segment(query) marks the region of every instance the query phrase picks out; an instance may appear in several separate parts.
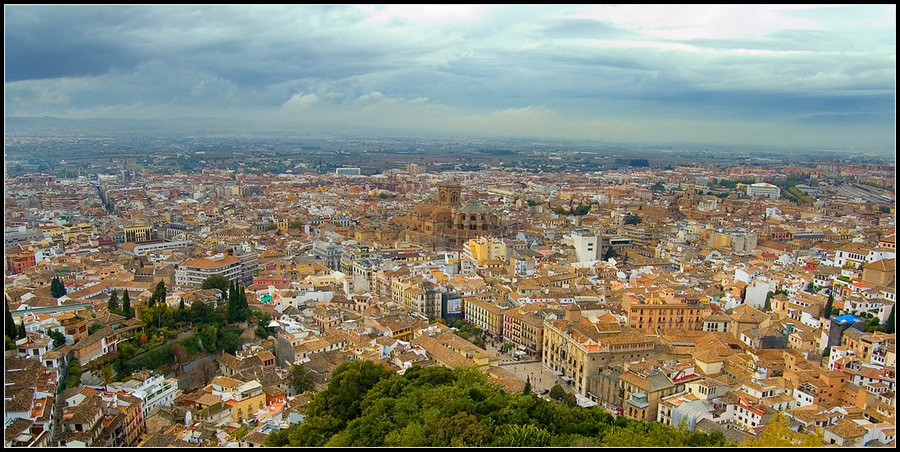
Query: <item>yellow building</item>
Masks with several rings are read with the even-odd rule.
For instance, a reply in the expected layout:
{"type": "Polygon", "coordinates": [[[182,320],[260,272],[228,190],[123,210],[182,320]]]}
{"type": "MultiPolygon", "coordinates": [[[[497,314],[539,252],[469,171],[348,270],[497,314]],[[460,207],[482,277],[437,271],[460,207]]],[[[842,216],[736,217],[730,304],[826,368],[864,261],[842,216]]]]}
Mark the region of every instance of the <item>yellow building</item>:
{"type": "Polygon", "coordinates": [[[629,326],[638,330],[646,332],[653,332],[670,329],[698,331],[702,330],[703,318],[711,314],[709,305],[699,300],[690,300],[679,298],[671,291],[664,291],[654,292],[649,291],[641,293],[637,292],[625,293],[622,299],[622,304],[627,316],[629,326]]]}
{"type": "Polygon", "coordinates": [[[465,251],[466,255],[480,264],[484,261],[497,259],[504,260],[507,258],[507,248],[505,242],[501,239],[483,236],[476,239],[470,239],[466,244],[465,251]]]}
{"type": "Polygon", "coordinates": [[[391,297],[393,302],[425,315],[431,318],[438,318],[441,314],[441,305],[442,293],[431,284],[418,278],[407,279],[405,278],[393,278],[391,286],[391,297]]]}
{"type": "Polygon", "coordinates": [[[148,226],[134,226],[130,227],[124,227],[125,241],[128,242],[138,242],[138,243],[151,240],[152,238],[152,227],[148,226]]]}
{"type": "Polygon", "coordinates": [[[255,418],[255,413],[266,408],[266,398],[261,385],[258,381],[253,380],[237,387],[233,393],[235,398],[225,402],[232,407],[232,417],[234,422],[241,424],[248,420],[255,418]]]}
{"type": "Polygon", "coordinates": [[[630,361],[649,357],[655,347],[654,341],[638,331],[622,329],[618,322],[592,322],[580,315],[580,311],[576,308],[566,310],[566,320],[544,320],[542,355],[542,363],[565,380],[572,383],[576,392],[586,396],[589,388],[590,377],[598,374],[601,368],[614,361],[630,361]]]}
{"type": "Polygon", "coordinates": [[[490,336],[496,338],[503,336],[504,320],[504,312],[507,310],[498,306],[493,303],[474,297],[465,297],[462,299],[463,307],[464,319],[484,331],[490,336]]]}

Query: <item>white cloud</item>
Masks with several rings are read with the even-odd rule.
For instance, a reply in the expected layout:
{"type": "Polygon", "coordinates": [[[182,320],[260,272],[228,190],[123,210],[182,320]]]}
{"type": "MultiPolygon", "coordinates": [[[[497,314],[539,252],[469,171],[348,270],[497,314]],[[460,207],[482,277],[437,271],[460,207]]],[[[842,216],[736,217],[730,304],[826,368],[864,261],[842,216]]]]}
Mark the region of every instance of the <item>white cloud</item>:
{"type": "Polygon", "coordinates": [[[572,16],[579,18],[590,18],[612,22],[622,27],[642,34],[650,38],[679,40],[705,38],[736,38],[759,37],[780,29],[814,29],[817,25],[817,21],[801,18],[786,12],[807,8],[817,8],[811,4],[809,7],[785,5],[716,5],[700,4],[644,5],[630,4],[628,5],[594,5],[586,6],[572,16]]]}
{"type": "Polygon", "coordinates": [[[318,95],[314,93],[305,94],[300,93],[293,96],[283,104],[282,111],[289,112],[308,110],[317,105],[320,104],[321,101],[318,95]]]}
{"type": "Polygon", "coordinates": [[[463,22],[474,22],[482,19],[487,12],[495,7],[487,5],[463,5],[455,4],[408,5],[393,5],[379,6],[363,5],[357,6],[371,16],[364,22],[370,25],[390,25],[395,24],[399,21],[407,22],[417,25],[432,25],[463,22]]]}

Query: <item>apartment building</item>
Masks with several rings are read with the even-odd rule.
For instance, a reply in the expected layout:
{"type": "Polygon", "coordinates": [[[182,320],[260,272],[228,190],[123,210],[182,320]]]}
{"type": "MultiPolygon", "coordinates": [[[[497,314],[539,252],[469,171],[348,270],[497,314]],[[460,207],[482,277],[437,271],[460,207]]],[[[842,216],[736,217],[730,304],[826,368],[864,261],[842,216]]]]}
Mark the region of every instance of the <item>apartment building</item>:
{"type": "Polygon", "coordinates": [[[620,387],[623,391],[623,415],[629,418],[647,422],[657,420],[660,402],[665,397],[684,391],[684,383],[675,383],[659,368],[652,366],[626,370],[619,378],[620,387]]]}
{"type": "Polygon", "coordinates": [[[675,293],[670,291],[654,292],[647,291],[643,292],[635,291],[623,294],[622,304],[628,319],[628,326],[637,330],[645,332],[656,332],[660,330],[680,330],[699,331],[703,329],[704,319],[711,314],[710,305],[696,300],[688,300],[677,297],[675,293]]]}
{"type": "Polygon", "coordinates": [[[126,393],[141,399],[142,403],[142,415],[145,419],[153,408],[159,406],[172,406],[175,398],[179,393],[177,380],[174,378],[167,379],[154,371],[140,371],[134,373],[131,379],[123,382],[116,382],[108,384],[106,389],[109,391],[126,393]]]}
{"type": "Polygon", "coordinates": [[[211,276],[216,275],[220,275],[231,281],[241,281],[243,274],[243,266],[241,261],[237,257],[220,254],[208,258],[204,257],[191,259],[177,266],[175,272],[175,285],[182,287],[200,287],[205,280],[211,276]]]}
{"type": "Polygon", "coordinates": [[[492,338],[502,338],[504,331],[504,314],[506,309],[498,306],[492,302],[476,297],[462,297],[462,307],[465,320],[479,328],[492,338]]]}
{"type": "Polygon", "coordinates": [[[515,344],[521,348],[527,353],[540,355],[542,350],[543,338],[543,324],[544,314],[542,310],[544,303],[534,303],[532,304],[504,311],[503,338],[515,344]]]}
{"type": "Polygon", "coordinates": [[[580,315],[578,309],[568,309],[564,320],[544,320],[544,327],[542,353],[542,363],[565,381],[572,384],[575,391],[583,395],[587,394],[591,377],[597,374],[599,369],[611,363],[649,357],[655,347],[654,341],[635,330],[625,330],[617,323],[593,323],[580,315]]]}
{"type": "Polygon", "coordinates": [[[400,305],[420,313],[430,318],[439,318],[441,315],[441,308],[442,294],[440,290],[432,284],[418,278],[395,278],[392,279],[391,296],[392,301],[400,305]]]}

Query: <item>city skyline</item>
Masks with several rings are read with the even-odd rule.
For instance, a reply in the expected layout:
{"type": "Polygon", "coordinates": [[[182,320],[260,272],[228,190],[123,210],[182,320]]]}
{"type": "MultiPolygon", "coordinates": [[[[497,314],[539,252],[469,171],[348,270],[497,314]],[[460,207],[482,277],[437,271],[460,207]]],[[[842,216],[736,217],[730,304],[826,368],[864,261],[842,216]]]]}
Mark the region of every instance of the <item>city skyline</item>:
{"type": "Polygon", "coordinates": [[[76,6],[5,6],[5,117],[109,118],[128,119],[207,118],[284,130],[369,131],[484,136],[510,136],[620,141],[659,141],[868,150],[894,153],[895,91],[895,5],[562,5],[468,5],[188,6],[174,5],[76,6]]]}

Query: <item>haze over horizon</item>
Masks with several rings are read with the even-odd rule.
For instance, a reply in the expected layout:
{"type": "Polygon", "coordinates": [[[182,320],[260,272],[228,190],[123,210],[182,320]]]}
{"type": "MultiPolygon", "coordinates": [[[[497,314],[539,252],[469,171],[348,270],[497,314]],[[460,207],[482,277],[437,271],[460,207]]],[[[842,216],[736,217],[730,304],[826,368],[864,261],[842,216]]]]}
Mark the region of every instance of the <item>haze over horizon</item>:
{"type": "Polygon", "coordinates": [[[584,140],[725,143],[761,146],[848,148],[895,152],[895,5],[397,5],[383,6],[361,5],[119,5],[5,5],[5,118],[122,119],[215,118],[234,123],[253,122],[286,129],[377,130],[415,133],[584,140]]]}

